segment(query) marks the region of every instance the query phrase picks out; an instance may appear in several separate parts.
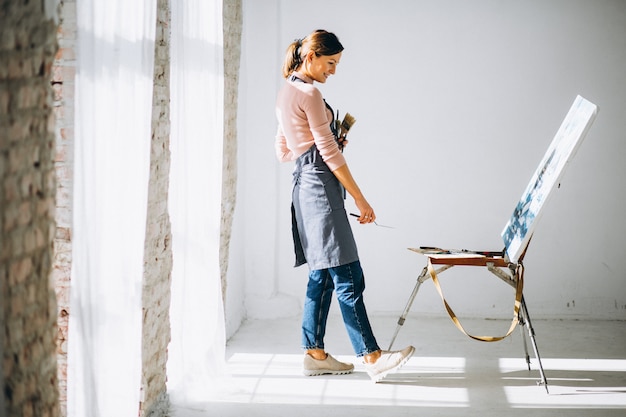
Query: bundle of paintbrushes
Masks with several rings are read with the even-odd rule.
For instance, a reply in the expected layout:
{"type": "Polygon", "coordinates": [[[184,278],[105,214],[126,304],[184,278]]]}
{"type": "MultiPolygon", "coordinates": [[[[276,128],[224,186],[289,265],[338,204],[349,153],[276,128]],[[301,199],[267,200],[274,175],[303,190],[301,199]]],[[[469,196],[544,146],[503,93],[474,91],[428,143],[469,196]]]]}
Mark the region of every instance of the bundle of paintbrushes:
{"type": "Polygon", "coordinates": [[[345,114],[343,121],[340,122],[339,116],[339,112],[337,110],[337,118],[335,121],[336,126],[335,126],[337,134],[338,139],[342,141],[339,144],[340,149],[343,151],[343,140],[345,140],[348,132],[357,120],[353,116],[348,113],[345,114]]]}

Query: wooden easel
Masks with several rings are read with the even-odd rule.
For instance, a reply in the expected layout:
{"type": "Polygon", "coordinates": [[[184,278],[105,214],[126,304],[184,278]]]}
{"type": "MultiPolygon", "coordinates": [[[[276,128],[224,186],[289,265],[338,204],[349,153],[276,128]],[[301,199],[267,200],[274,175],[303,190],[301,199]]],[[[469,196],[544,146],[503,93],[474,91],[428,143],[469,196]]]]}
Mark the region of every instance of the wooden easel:
{"type": "Polygon", "coordinates": [[[525,251],[516,263],[511,263],[504,252],[482,252],[462,250],[449,250],[427,247],[409,248],[410,250],[421,254],[427,257],[427,264],[422,270],[417,279],[415,287],[410,295],[405,308],[398,321],[396,329],[389,346],[390,351],[400,330],[404,323],[420,287],[423,282],[429,279],[433,280],[450,317],[457,328],[472,339],[487,342],[495,342],[508,337],[519,323],[524,345],[525,357],[529,372],[531,369],[531,365],[526,336],[523,329],[525,327],[528,333],[538,365],[541,379],[538,384],[543,385],[548,393],[548,383],[544,372],[535,337],[535,333],[530,318],[523,295],[523,278],[524,272],[523,259],[525,251]],[[438,275],[455,266],[475,266],[484,267],[493,274],[516,289],[514,316],[508,332],[502,336],[475,336],[466,332],[456,315],[445,299],[438,281],[438,275]]]}
{"type": "Polygon", "coordinates": [[[559,182],[567,163],[573,156],[596,116],[598,109],[596,105],[579,96],[577,96],[517,205],[514,210],[501,235],[506,248],[500,252],[487,252],[460,250],[450,250],[428,247],[409,249],[427,257],[427,266],[423,268],[404,310],[398,321],[398,325],[389,346],[390,350],[405,320],[421,284],[428,279],[432,279],[450,317],[458,329],[473,339],[488,342],[499,341],[509,336],[517,326],[521,325],[527,364],[530,371],[530,359],[523,327],[527,329],[538,364],[541,378],[539,384],[544,385],[548,393],[548,385],[539,354],[534,332],[523,295],[524,266],[523,260],[542,208],[555,187],[559,182]],[[474,336],[467,333],[444,297],[437,275],[455,266],[474,266],[485,267],[490,272],[516,289],[514,313],[510,328],[504,336],[474,336]]]}

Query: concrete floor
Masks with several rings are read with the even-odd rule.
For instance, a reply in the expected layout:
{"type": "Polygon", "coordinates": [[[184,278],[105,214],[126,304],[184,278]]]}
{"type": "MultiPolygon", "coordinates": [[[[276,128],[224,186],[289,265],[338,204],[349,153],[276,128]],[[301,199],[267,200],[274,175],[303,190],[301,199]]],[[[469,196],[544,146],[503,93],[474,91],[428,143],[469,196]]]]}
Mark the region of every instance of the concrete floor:
{"type": "MultiPolygon", "coordinates": [[[[327,350],[337,358],[355,363],[355,372],[351,375],[306,377],[301,374],[302,354],[299,349],[300,318],[248,322],[232,337],[227,346],[227,362],[230,375],[224,382],[217,398],[190,406],[173,405],[171,415],[175,417],[231,417],[252,416],[256,417],[413,416],[626,416],[626,324],[622,321],[583,321],[533,320],[537,343],[548,382],[549,395],[544,386],[536,385],[540,378],[538,366],[529,341],[531,368],[529,372],[524,357],[524,342],[518,329],[504,341],[489,343],[475,341],[460,333],[448,318],[431,318],[409,315],[397,338],[394,349],[413,344],[416,348],[415,356],[398,372],[389,376],[381,383],[373,384],[353,354],[340,317],[333,315],[329,321],[326,340],[327,350]]],[[[468,319],[462,321],[466,329],[475,334],[499,335],[507,331],[509,321],[468,319]]],[[[372,323],[382,348],[387,348],[396,327],[397,316],[373,316],[372,323]]]]}

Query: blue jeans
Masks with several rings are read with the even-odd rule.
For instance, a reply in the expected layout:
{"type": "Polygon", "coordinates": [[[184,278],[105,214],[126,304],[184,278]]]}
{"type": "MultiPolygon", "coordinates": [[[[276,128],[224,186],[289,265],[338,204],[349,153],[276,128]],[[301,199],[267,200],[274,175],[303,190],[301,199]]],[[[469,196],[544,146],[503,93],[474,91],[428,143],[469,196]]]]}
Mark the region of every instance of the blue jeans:
{"type": "Polygon", "coordinates": [[[336,290],[338,300],[343,319],[349,338],[358,357],[377,351],[379,348],[372,331],[363,300],[363,293],[365,286],[363,273],[359,260],[342,266],[318,270],[310,270],[304,307],[302,325],[302,347],[307,350],[312,349],[324,349],[324,338],[327,320],[332,298],[333,290],[336,290]]]}

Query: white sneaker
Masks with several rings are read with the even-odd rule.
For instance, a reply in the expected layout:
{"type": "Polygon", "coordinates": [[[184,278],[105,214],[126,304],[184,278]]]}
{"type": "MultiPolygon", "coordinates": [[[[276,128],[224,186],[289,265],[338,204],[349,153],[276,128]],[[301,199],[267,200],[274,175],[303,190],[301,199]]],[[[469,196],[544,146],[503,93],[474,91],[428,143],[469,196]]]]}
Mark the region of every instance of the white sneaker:
{"type": "Polygon", "coordinates": [[[335,375],[348,374],[354,371],[354,365],[338,361],[329,354],[328,354],[325,360],[320,360],[314,359],[310,354],[305,354],[304,359],[303,373],[307,376],[315,376],[327,374],[335,375]]]}
{"type": "Polygon", "coordinates": [[[400,351],[382,351],[380,357],[376,362],[371,364],[367,363],[364,363],[366,371],[374,382],[379,382],[391,372],[397,370],[405,364],[414,352],[415,348],[413,346],[409,346],[400,351]]]}

